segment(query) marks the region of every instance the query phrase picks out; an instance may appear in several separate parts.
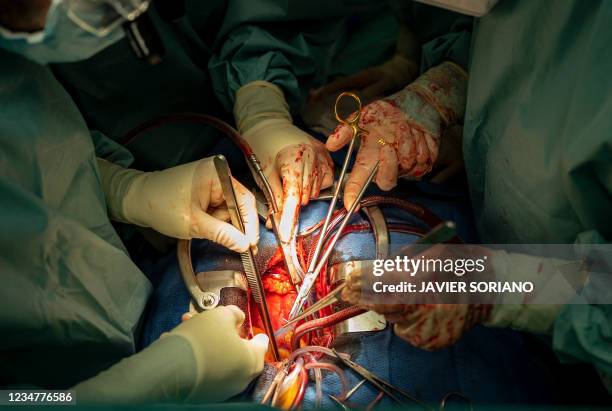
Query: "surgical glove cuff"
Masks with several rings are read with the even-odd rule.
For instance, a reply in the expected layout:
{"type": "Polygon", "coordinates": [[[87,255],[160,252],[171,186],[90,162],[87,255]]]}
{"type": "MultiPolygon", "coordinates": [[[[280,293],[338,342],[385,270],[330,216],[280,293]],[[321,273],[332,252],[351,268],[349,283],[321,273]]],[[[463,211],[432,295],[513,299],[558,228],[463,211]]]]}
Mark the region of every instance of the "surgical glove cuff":
{"type": "Polygon", "coordinates": [[[140,179],[145,173],[141,171],[124,168],[101,158],[97,158],[97,162],[103,191],[105,195],[109,214],[112,220],[125,223],[132,223],[126,214],[124,203],[126,197],[135,180],[140,179]]]}
{"type": "Polygon", "coordinates": [[[262,371],[264,356],[267,348],[267,338],[263,335],[266,344],[258,346],[259,341],[257,336],[250,342],[239,337],[238,330],[244,320],[244,315],[237,306],[220,307],[197,314],[179,325],[168,334],[169,337],[177,337],[188,342],[194,357],[196,372],[194,387],[187,397],[191,401],[221,401],[239,393],[262,371]]]}
{"type": "MultiPolygon", "coordinates": [[[[550,335],[555,321],[562,306],[557,304],[546,304],[547,296],[546,297],[547,284],[554,280],[557,260],[538,257],[517,253],[511,253],[501,250],[490,250],[490,263],[493,268],[495,280],[501,282],[519,282],[528,281],[533,282],[535,294],[524,295],[520,293],[513,293],[503,294],[496,302],[491,311],[489,318],[483,323],[488,326],[510,328],[537,334],[550,335]]],[[[562,291],[556,288],[555,292],[562,291]]]]}
{"type": "Polygon", "coordinates": [[[206,186],[210,176],[199,166],[210,160],[205,159],[161,171],[149,172],[143,172],[122,168],[99,158],[98,162],[104,190],[108,202],[111,215],[115,220],[145,227],[150,227],[161,233],[176,238],[187,239],[200,234],[195,231],[191,207],[193,192],[200,187],[206,186]]]}
{"type": "Polygon", "coordinates": [[[457,64],[446,62],[429,70],[408,86],[396,93],[383,99],[401,110],[412,127],[418,128],[429,135],[437,137],[441,135],[441,127],[454,124],[463,118],[465,112],[467,81],[467,74],[457,64]]]}
{"type": "Polygon", "coordinates": [[[529,304],[499,304],[492,307],[489,319],[482,324],[488,326],[510,328],[521,331],[524,331],[536,334],[551,335],[554,323],[562,307],[561,305],[547,305],[543,304],[539,305],[529,304]]]}
{"type": "Polygon", "coordinates": [[[237,127],[240,132],[244,133],[260,122],[265,120],[282,119],[292,124],[292,118],[289,112],[289,107],[286,101],[282,90],[277,86],[271,83],[264,81],[254,81],[240,88],[236,93],[236,97],[234,107],[234,116],[237,127]]]}

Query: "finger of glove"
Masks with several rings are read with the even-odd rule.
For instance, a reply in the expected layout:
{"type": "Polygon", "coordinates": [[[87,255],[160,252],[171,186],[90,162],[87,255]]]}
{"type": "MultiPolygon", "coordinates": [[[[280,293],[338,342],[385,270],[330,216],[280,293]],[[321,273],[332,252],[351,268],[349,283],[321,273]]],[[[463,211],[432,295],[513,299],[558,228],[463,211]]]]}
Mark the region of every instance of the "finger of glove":
{"type": "Polygon", "coordinates": [[[334,164],[329,153],[322,144],[322,150],[317,156],[319,160],[320,164],[321,171],[320,175],[321,185],[320,189],[323,189],[329,187],[333,184],[334,174],[334,164]]]}
{"type": "Polygon", "coordinates": [[[381,190],[388,191],[395,187],[397,183],[398,171],[398,162],[397,155],[393,147],[387,145],[381,147],[379,152],[380,158],[380,163],[376,178],[376,183],[381,190]]]}
{"type": "Polygon", "coordinates": [[[364,138],[364,143],[360,148],[357,154],[355,162],[344,188],[344,204],[346,209],[348,210],[356,199],[359,193],[359,192],[366,182],[370,174],[374,168],[379,157],[377,144],[365,144],[368,140],[364,138]]]}
{"type": "Polygon", "coordinates": [[[283,203],[280,225],[278,229],[281,241],[287,242],[290,238],[299,215],[299,208],[301,200],[301,189],[303,169],[302,170],[303,163],[295,163],[295,154],[293,150],[286,150],[279,152],[280,175],[281,175],[283,190],[283,203]]]}
{"type": "Polygon", "coordinates": [[[219,311],[219,316],[223,321],[227,321],[227,324],[234,328],[238,332],[243,323],[245,319],[245,313],[238,307],[234,305],[228,305],[226,306],[219,307],[215,309],[219,311]]]}
{"type": "Polygon", "coordinates": [[[334,181],[333,167],[333,163],[329,164],[327,160],[323,166],[323,176],[321,180],[321,189],[327,188],[332,186],[334,181]]]}
{"type": "Polygon", "coordinates": [[[248,190],[238,181],[232,177],[232,182],[236,195],[238,208],[240,213],[241,214],[245,229],[245,234],[249,241],[249,243],[252,247],[256,247],[259,241],[259,222],[254,195],[248,190]]]}
{"type": "Polygon", "coordinates": [[[244,252],[249,248],[250,242],[249,238],[243,233],[230,224],[223,221],[219,220],[208,214],[200,211],[196,211],[199,215],[197,218],[197,225],[195,238],[205,238],[217,243],[237,252],[244,252]]]}
{"type": "Polygon", "coordinates": [[[398,152],[398,156],[401,167],[405,170],[409,170],[413,168],[416,163],[416,142],[414,138],[410,132],[403,137],[399,141],[398,152]]]}
{"type": "Polygon", "coordinates": [[[428,150],[430,154],[431,163],[433,164],[437,160],[439,152],[439,139],[435,137],[428,133],[424,133],[424,135],[428,150]]]}
{"type": "Polygon", "coordinates": [[[245,342],[246,345],[250,350],[253,356],[253,366],[252,370],[253,374],[253,377],[258,374],[263,370],[264,364],[264,360],[269,344],[269,337],[265,334],[257,334],[250,340],[245,342]]]}
{"type": "Polygon", "coordinates": [[[301,160],[303,164],[303,169],[301,187],[301,205],[304,206],[309,202],[313,184],[316,177],[316,157],[314,151],[311,147],[307,147],[303,149],[301,160]]]}
{"type": "Polygon", "coordinates": [[[320,193],[322,182],[323,177],[325,172],[323,166],[323,162],[318,155],[315,159],[315,177],[313,181],[312,188],[310,194],[310,199],[314,199],[318,197],[320,193]]]}
{"type": "MultiPolygon", "coordinates": [[[[274,196],[277,205],[280,209],[283,205],[283,186],[281,178],[278,172],[275,171],[266,176],[274,196]]],[[[263,190],[265,190],[265,187],[259,187],[263,190]]],[[[270,207],[271,212],[273,207],[270,207]]]]}
{"type": "Polygon", "coordinates": [[[418,163],[425,163],[429,158],[429,151],[426,140],[424,134],[421,130],[412,127],[412,133],[416,141],[417,154],[416,158],[418,163]]]}
{"type": "Polygon", "coordinates": [[[334,131],[328,138],[325,145],[328,150],[332,152],[337,151],[343,147],[352,139],[353,135],[353,129],[347,125],[341,124],[334,131]]]}
{"type": "Polygon", "coordinates": [[[431,170],[431,165],[428,163],[418,163],[410,172],[409,174],[413,176],[418,178],[421,177],[426,174],[431,170]]]}
{"type": "Polygon", "coordinates": [[[181,317],[181,321],[183,322],[188,320],[192,318],[196,313],[194,312],[185,312],[181,317]]]}

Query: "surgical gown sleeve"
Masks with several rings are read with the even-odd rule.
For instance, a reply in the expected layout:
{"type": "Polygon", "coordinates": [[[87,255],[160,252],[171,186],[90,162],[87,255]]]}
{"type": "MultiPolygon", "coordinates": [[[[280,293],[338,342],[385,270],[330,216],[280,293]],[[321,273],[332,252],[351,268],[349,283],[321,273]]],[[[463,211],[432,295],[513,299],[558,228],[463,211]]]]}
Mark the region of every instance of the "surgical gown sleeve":
{"type": "MultiPolygon", "coordinates": [[[[612,395],[612,304],[568,304],[562,308],[553,326],[553,347],[561,361],[567,363],[584,362],[593,364],[602,377],[602,381],[612,395]]],[[[591,230],[579,234],[577,243],[593,244],[602,243],[605,241],[596,230],[591,230]]],[[[612,257],[605,253],[601,253],[599,257],[605,259],[601,263],[612,269],[612,257]]],[[[605,291],[596,281],[592,281],[591,287],[601,287],[593,292],[606,292],[610,293],[609,284],[605,284],[605,291]]]]}
{"type": "MultiPolygon", "coordinates": [[[[577,0],[562,2],[552,9],[543,3],[508,0],[498,3],[492,12],[477,21],[474,29],[470,65],[470,76],[463,145],[465,163],[477,227],[482,242],[492,244],[508,243],[533,244],[609,243],[612,239],[612,161],[612,85],[609,74],[612,70],[612,55],[608,52],[612,36],[609,27],[612,3],[605,1],[584,2],[577,0]]],[[[553,328],[553,347],[562,361],[585,361],[607,375],[612,374],[612,305],[567,305],[562,310],[553,328]]]]}
{"type": "Polygon", "coordinates": [[[440,64],[445,61],[452,61],[467,70],[473,21],[472,17],[413,1],[397,0],[387,0],[401,24],[411,29],[422,47],[421,54],[421,72],[425,72],[430,68],[440,64]]]}
{"type": "Polygon", "coordinates": [[[383,26],[381,30],[368,32],[369,36],[361,36],[361,43],[375,45],[379,39],[378,47],[373,47],[339,61],[334,58],[345,49],[359,28],[359,20],[375,19],[381,17],[383,3],[376,1],[355,2],[344,0],[331,2],[322,0],[297,0],[289,2],[277,2],[272,5],[270,1],[256,0],[231,0],[228,5],[224,23],[216,43],[214,55],[208,65],[215,93],[227,110],[232,111],[236,90],[252,81],[263,80],[279,86],[283,91],[292,111],[296,112],[307,95],[307,90],[323,84],[330,73],[342,71],[333,66],[351,64],[358,61],[364,68],[379,63],[393,53],[395,36],[397,28],[394,24],[383,26]]]}
{"type": "Polygon", "coordinates": [[[3,111],[0,121],[0,225],[2,232],[0,239],[0,300],[3,306],[0,315],[0,384],[31,385],[48,388],[66,388],[78,381],[88,378],[135,351],[137,330],[151,287],[145,276],[133,263],[108,218],[97,171],[96,158],[89,130],[72,100],[46,67],[40,66],[8,52],[0,51],[0,105],[3,111]]]}

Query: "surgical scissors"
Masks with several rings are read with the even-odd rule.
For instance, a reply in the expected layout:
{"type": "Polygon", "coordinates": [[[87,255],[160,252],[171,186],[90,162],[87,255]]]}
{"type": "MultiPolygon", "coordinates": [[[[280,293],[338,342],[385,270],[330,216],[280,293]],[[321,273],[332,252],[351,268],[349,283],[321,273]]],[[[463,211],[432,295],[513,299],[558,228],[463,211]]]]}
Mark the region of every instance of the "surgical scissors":
{"type": "MultiPolygon", "coordinates": [[[[414,254],[416,251],[423,252],[430,247],[439,243],[443,243],[452,239],[456,234],[456,225],[451,221],[444,221],[436,226],[426,234],[408,246],[401,249],[396,255],[403,255],[414,254]]],[[[318,311],[339,301],[341,292],[345,287],[346,283],[342,283],[331,291],[326,295],[303,311],[302,313],[292,318],[274,333],[276,336],[280,336],[296,323],[312,315],[318,311]]]]}
{"type": "Polygon", "coordinates": [[[291,320],[299,314],[307,300],[310,292],[318,276],[332,252],[335,245],[341,236],[343,231],[356,209],[369,185],[372,181],[377,171],[380,164],[380,159],[371,171],[364,185],[361,189],[356,198],[344,217],[321,258],[313,270],[308,272],[305,276],[289,315],[289,320],[291,320]]]}
{"type": "Polygon", "coordinates": [[[295,233],[292,233],[292,237],[288,241],[284,241],[279,234],[279,229],[281,213],[275,198],[270,184],[262,168],[260,162],[252,151],[247,157],[247,163],[257,183],[262,190],[268,204],[268,210],[273,231],[280,246],[285,264],[290,276],[292,284],[298,284],[302,279],[303,275],[303,271],[296,262],[294,258],[295,242],[295,233]]]}
{"type": "Polygon", "coordinates": [[[324,253],[320,260],[319,255],[323,246],[325,236],[330,223],[333,212],[340,194],[340,190],[347,171],[357,137],[368,132],[358,126],[361,118],[361,112],[362,104],[360,99],[355,93],[347,92],[342,92],[336,99],[334,107],[334,113],[337,120],[342,124],[349,126],[353,132],[342,167],[334,188],[334,192],[329,205],[324,223],[321,229],[321,234],[315,248],[305,276],[289,315],[290,320],[296,317],[300,312],[307,299],[311,289],[326,260],[329,256],[342,231],[350,219],[366,189],[374,177],[378,169],[380,161],[378,161],[369,176],[366,183],[361,190],[338,229],[338,233],[332,240],[329,247],[324,253]],[[350,115],[346,118],[342,118],[339,112],[339,104],[344,97],[352,97],[357,103],[357,109],[355,113],[350,115]]]}
{"type": "Polygon", "coordinates": [[[349,144],[345,158],[337,181],[334,187],[333,193],[321,231],[322,235],[320,236],[315,248],[312,259],[308,268],[308,272],[313,271],[323,245],[323,239],[328,227],[339,196],[341,187],[347,171],[348,165],[352,156],[356,139],[359,135],[368,133],[367,131],[359,127],[359,123],[361,116],[362,103],[360,99],[355,93],[347,92],[342,92],[336,99],[334,106],[334,113],[338,122],[351,128],[353,134],[349,144]],[[353,116],[350,115],[346,118],[342,118],[338,111],[340,102],[345,97],[351,97],[357,102],[357,109],[353,116]]]}

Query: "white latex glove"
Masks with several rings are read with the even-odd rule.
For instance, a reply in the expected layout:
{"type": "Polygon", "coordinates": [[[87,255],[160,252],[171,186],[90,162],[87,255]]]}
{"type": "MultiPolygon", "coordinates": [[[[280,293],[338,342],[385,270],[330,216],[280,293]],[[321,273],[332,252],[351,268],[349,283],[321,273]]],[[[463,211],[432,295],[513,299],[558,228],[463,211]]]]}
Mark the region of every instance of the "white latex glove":
{"type": "Polygon", "coordinates": [[[333,182],[333,163],[324,145],[292,124],[292,120],[281,89],[269,82],[257,81],[248,84],[237,91],[234,112],[237,126],[243,137],[250,145],[258,158],[273,190],[277,203],[282,209],[281,223],[279,229],[282,240],[289,240],[293,228],[297,225],[300,205],[306,205],[311,198],[318,196],[321,189],[331,186],[333,182]]]}
{"type": "Polygon", "coordinates": [[[88,403],[107,403],[117,405],[129,403],[189,402],[208,402],[221,401],[240,393],[263,370],[264,358],[268,345],[268,337],[262,333],[249,341],[239,338],[238,330],[244,319],[244,313],[234,305],[212,309],[195,315],[190,320],[184,322],[142,351],[123,360],[95,377],[80,383],[74,387],[79,402],[88,403]]]}
{"type": "Polygon", "coordinates": [[[259,239],[259,228],[254,196],[241,184],[236,180],[232,179],[240,212],[244,220],[246,233],[242,233],[227,222],[229,216],[215,167],[211,157],[157,172],[144,172],[120,167],[103,159],[98,159],[98,167],[111,218],[118,221],[152,228],[165,235],[181,239],[206,238],[238,252],[244,252],[251,246],[255,247],[259,239]]]}
{"type": "MultiPolygon", "coordinates": [[[[363,107],[359,126],[368,132],[361,137],[361,142],[354,166],[345,187],[344,204],[349,208],[378,160],[380,164],[375,180],[380,189],[387,191],[396,186],[398,176],[409,176],[413,178],[419,178],[431,171],[437,159],[440,142],[441,129],[458,123],[463,117],[465,110],[467,83],[467,73],[454,63],[446,62],[436,67],[432,68],[403,90],[382,100],[377,100],[363,107]]],[[[330,151],[337,151],[349,142],[352,136],[352,128],[341,124],[328,138],[326,145],[330,151]]]]}

